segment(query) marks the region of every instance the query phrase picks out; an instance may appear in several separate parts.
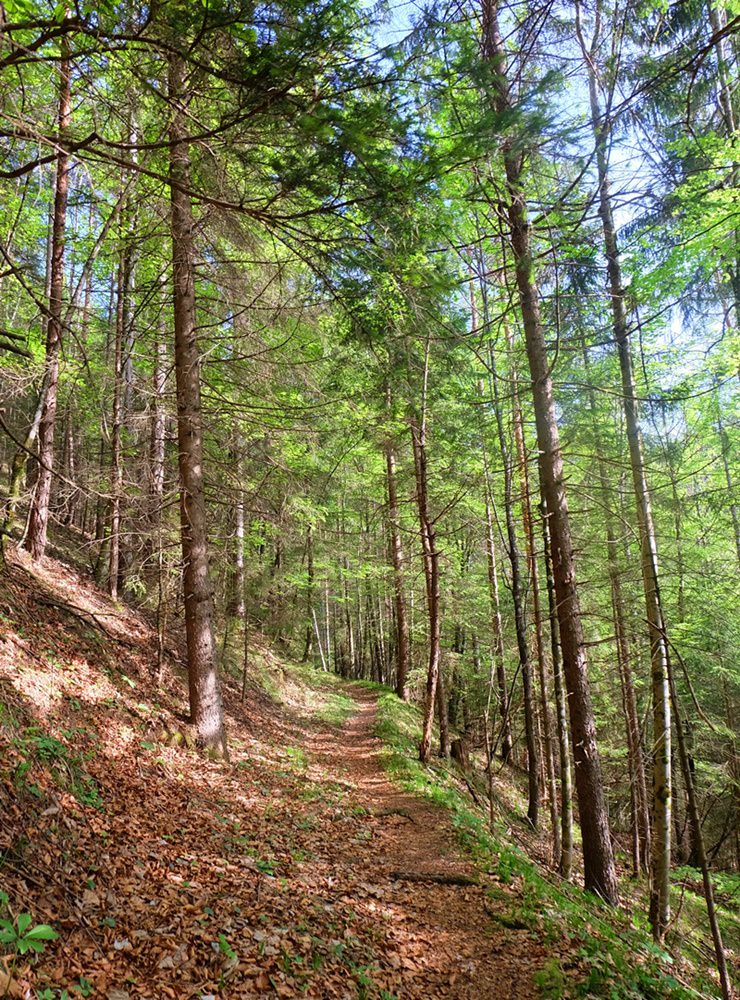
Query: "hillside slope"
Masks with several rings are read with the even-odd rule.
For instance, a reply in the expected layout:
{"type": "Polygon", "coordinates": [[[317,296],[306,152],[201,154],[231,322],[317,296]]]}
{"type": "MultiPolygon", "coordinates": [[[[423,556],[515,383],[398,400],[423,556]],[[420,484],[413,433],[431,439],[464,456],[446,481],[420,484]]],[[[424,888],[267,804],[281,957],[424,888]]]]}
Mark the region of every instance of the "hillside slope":
{"type": "MultiPolygon", "coordinates": [[[[389,727],[388,698],[372,687],[352,685],[282,661],[269,649],[256,647],[253,680],[242,705],[237,682],[226,679],[225,692],[232,757],[229,763],[205,759],[180,738],[186,695],[174,638],[161,686],[155,684],[156,634],[141,616],[110,601],[79,573],[51,559],[36,567],[14,551],[0,583],[0,882],[7,897],[5,920],[29,913],[31,925],[49,925],[58,936],[21,956],[8,943],[0,984],[11,996],[53,999],[68,995],[125,998],[246,997],[516,997],[596,995],[616,969],[611,951],[604,949],[606,975],[594,976],[592,925],[579,934],[570,915],[561,925],[540,911],[533,881],[510,854],[471,850],[470,822],[443,809],[445,794],[419,797],[402,767],[392,782],[382,767],[398,768],[399,749],[385,750],[377,735],[389,727]]],[[[651,991],[616,995],[670,995],[671,987],[648,970],[639,978],[651,991]]],[[[593,903],[582,919],[599,920],[593,903]]]]}
{"type": "Polygon", "coordinates": [[[520,976],[521,996],[536,996],[530,972],[538,967],[533,942],[490,941],[484,888],[411,882],[391,877],[394,869],[476,876],[459,858],[444,814],[407,795],[395,793],[368,753],[373,701],[365,693],[357,720],[342,734],[337,725],[355,707],[346,695],[305,689],[298,678],[281,684],[282,695],[294,704],[277,710],[255,685],[242,707],[235,686],[227,687],[232,762],[208,762],[184,745],[170,746],[181,723],[184,690],[175,668],[157,691],[151,675],[156,646],[154,632],[129,609],[115,606],[73,570],[48,559],[39,570],[18,553],[0,587],[4,631],[0,646],[2,717],[2,878],[12,914],[28,911],[34,923],[50,924],[58,934],[31,963],[21,956],[14,971],[11,995],[58,995],[64,988],[112,998],[209,996],[479,996],[507,977],[520,976]]]}

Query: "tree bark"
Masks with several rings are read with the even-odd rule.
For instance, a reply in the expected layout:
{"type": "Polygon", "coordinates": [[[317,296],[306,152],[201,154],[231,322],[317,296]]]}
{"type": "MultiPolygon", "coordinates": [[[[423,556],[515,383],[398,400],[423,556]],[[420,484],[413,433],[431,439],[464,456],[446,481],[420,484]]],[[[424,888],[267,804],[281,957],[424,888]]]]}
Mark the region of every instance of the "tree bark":
{"type": "Polygon", "coordinates": [[[552,556],[548,514],[546,504],[543,499],[542,504],[542,518],[551,647],[551,653],[555,699],[560,771],[561,798],[560,819],[560,855],[558,869],[563,878],[570,878],[573,861],[573,792],[569,742],[569,731],[567,713],[567,695],[564,682],[557,612],[557,600],[552,565],[552,556]]]}
{"type": "Polygon", "coordinates": [[[212,587],[210,583],[203,468],[203,434],[200,389],[200,358],[196,336],[193,220],[190,196],[186,193],[190,186],[190,162],[186,128],[187,72],[185,60],[177,53],[169,58],[168,86],[172,117],[169,131],[170,147],[171,226],[173,257],[173,295],[180,488],[181,531],[184,601],[191,719],[201,745],[227,753],[225,729],[214,648],[212,587]]]}
{"type": "MultiPolygon", "coordinates": [[[[544,498],[550,515],[554,575],[564,671],[567,683],[577,790],[583,845],[585,887],[615,905],[619,898],[589,685],[572,541],[551,375],[541,318],[530,243],[531,238],[522,183],[522,153],[509,141],[504,141],[502,151],[507,182],[508,203],[507,207],[508,225],[531,379],[544,498]]],[[[494,65],[494,108],[502,116],[511,112],[506,76],[506,53],[498,24],[496,0],[483,0],[483,53],[494,65]]]]}
{"type": "Polygon", "coordinates": [[[0,546],[11,535],[21,494],[25,474],[28,462],[28,451],[32,450],[38,436],[42,417],[44,413],[47,391],[50,374],[50,368],[46,366],[35,410],[23,442],[24,447],[15,450],[11,464],[8,492],[5,504],[3,522],[0,532],[0,546]]]}
{"type": "Polygon", "coordinates": [[[313,529],[310,523],[307,528],[306,539],[307,580],[306,595],[307,621],[302,662],[307,662],[311,656],[313,647],[314,628],[313,624],[314,614],[314,564],[313,541],[313,529]]]}
{"type": "Polygon", "coordinates": [[[511,571],[511,590],[514,607],[514,619],[524,698],[525,733],[527,750],[528,788],[528,806],[527,817],[532,827],[537,827],[539,815],[540,787],[539,780],[539,757],[536,737],[534,695],[530,650],[527,633],[525,587],[514,512],[513,460],[505,431],[494,352],[491,344],[489,351],[489,365],[492,399],[504,472],[504,505],[508,544],[507,550],[511,571]]]}
{"type": "Polygon", "coordinates": [[[38,448],[39,464],[37,481],[31,502],[23,544],[34,559],[42,558],[46,549],[54,459],[54,441],[57,405],[60,355],[63,337],[62,318],[62,299],[64,288],[64,267],[65,239],[70,157],[65,145],[71,119],[71,69],[69,43],[65,34],[62,38],[59,72],[58,144],[52,229],[49,306],[46,328],[46,360],[45,381],[46,385],[38,431],[38,448]]]}
{"type": "MultiPolygon", "coordinates": [[[[628,754],[633,844],[633,871],[636,876],[641,869],[648,872],[650,865],[650,808],[645,773],[645,765],[637,707],[618,554],[619,547],[612,516],[612,493],[607,472],[598,421],[595,392],[589,389],[589,407],[591,412],[600,492],[604,511],[608,573],[611,592],[617,663],[620,677],[628,754]]],[[[584,364],[588,381],[589,363],[588,350],[584,348],[584,364]]]]}
{"type": "MultiPolygon", "coordinates": [[[[740,873],[740,759],[737,748],[737,742],[735,738],[731,738],[728,747],[729,771],[734,790],[731,816],[734,814],[734,825],[733,840],[735,871],[740,873]]],[[[723,691],[727,725],[730,733],[735,734],[735,718],[726,676],[723,680],[723,691]]]]}
{"type": "MultiPolygon", "coordinates": [[[[503,626],[500,608],[496,541],[494,519],[494,500],[485,428],[481,440],[483,462],[486,517],[486,548],[493,645],[493,664],[496,676],[498,709],[500,721],[500,734],[496,742],[500,744],[502,761],[510,763],[513,745],[508,688],[504,654],[503,626]]],[[[471,279],[470,294],[472,332],[477,334],[479,319],[474,285],[471,279]]],[[[487,745],[488,769],[489,779],[492,780],[490,754],[495,752],[495,744],[487,745]]],[[[485,397],[483,379],[478,382],[478,394],[482,401],[485,397]]],[[[486,717],[486,738],[488,741],[488,718],[486,717]]]]}
{"type": "MultiPolygon", "coordinates": [[[[393,569],[396,628],[396,693],[401,700],[407,701],[409,696],[408,687],[409,655],[409,627],[406,609],[404,573],[404,558],[400,524],[400,514],[398,502],[396,480],[396,459],[392,441],[388,438],[385,443],[386,474],[388,497],[388,520],[390,539],[391,558],[393,569]]],[[[387,394],[387,408],[391,407],[390,390],[387,394]]]]}
{"type": "Polygon", "coordinates": [[[493,653],[497,683],[498,711],[501,727],[500,741],[502,761],[510,763],[513,744],[511,726],[509,698],[504,657],[503,630],[500,607],[493,503],[486,461],[486,544],[489,590],[491,605],[493,640],[493,653]]]}
{"type": "Polygon", "coordinates": [[[73,526],[75,521],[77,504],[76,505],[77,489],[75,485],[77,478],[77,446],[75,430],[75,421],[72,395],[67,398],[64,419],[64,443],[62,467],[64,476],[67,481],[67,490],[64,496],[63,505],[63,523],[67,526],[73,526]]]}
{"type": "Polygon", "coordinates": [[[410,421],[416,480],[416,497],[420,523],[429,626],[429,653],[424,708],[423,733],[419,753],[420,761],[427,763],[431,753],[432,731],[440,665],[441,633],[439,572],[439,555],[436,544],[436,529],[429,510],[426,459],[426,445],[424,428],[412,417],[410,421]]]}
{"type": "Polygon", "coordinates": [[[123,417],[123,363],[124,341],[127,313],[126,299],[128,294],[129,266],[127,248],[122,247],[118,271],[116,313],[114,341],[114,379],[111,424],[111,461],[110,478],[111,502],[108,561],[108,591],[113,600],[118,597],[121,510],[123,479],[122,452],[123,417]]]}
{"type": "Polygon", "coordinates": [[[655,940],[662,940],[670,918],[671,809],[671,711],[664,623],[659,587],[657,548],[639,424],[639,415],[616,230],[613,217],[609,184],[607,143],[610,131],[610,119],[602,116],[598,94],[593,42],[589,50],[580,27],[580,5],[576,3],[576,25],[587,71],[599,186],[599,215],[601,219],[612,313],[612,325],[619,358],[625,419],[641,549],[641,566],[651,654],[651,680],[653,703],[653,810],[651,860],[651,893],[650,916],[655,940]]]}
{"type": "Polygon", "coordinates": [[[431,753],[432,732],[440,666],[441,634],[439,569],[439,555],[436,543],[436,531],[429,507],[426,456],[426,437],[423,417],[421,426],[413,415],[410,422],[416,481],[416,498],[420,523],[429,626],[429,653],[424,708],[423,732],[419,753],[420,761],[427,763],[431,753]]]}
{"type": "MultiPolygon", "coordinates": [[[[152,383],[152,395],[150,411],[149,457],[147,510],[151,536],[156,544],[156,555],[158,656],[156,677],[159,683],[162,677],[164,654],[164,630],[166,615],[166,591],[164,545],[162,526],[165,467],[165,438],[166,426],[165,399],[167,350],[165,341],[166,333],[166,321],[163,301],[159,308],[157,338],[154,344],[152,383]]],[[[151,547],[147,548],[147,554],[151,555],[151,547]]]]}
{"type": "MultiPolygon", "coordinates": [[[[535,632],[535,648],[540,686],[540,699],[544,744],[544,753],[553,844],[553,859],[559,859],[561,852],[559,817],[558,813],[554,759],[547,679],[547,666],[545,658],[539,577],[534,538],[527,455],[519,389],[519,383],[514,353],[513,338],[510,326],[506,324],[507,343],[511,366],[512,412],[513,426],[520,476],[522,520],[525,540],[525,553],[529,572],[535,632]]],[[[532,691],[533,706],[532,715],[534,715],[534,694],[532,691]]]]}
{"type": "MultiPolygon", "coordinates": [[[[12,533],[29,460],[29,451],[32,451],[36,443],[44,410],[50,373],[50,368],[46,364],[35,408],[23,442],[23,447],[16,448],[11,463],[7,496],[4,505],[2,526],[0,530],[0,554],[3,549],[5,541],[12,533]]],[[[44,298],[49,301],[51,293],[54,206],[50,210],[46,244],[45,265],[44,298]]],[[[42,321],[43,331],[47,336],[49,318],[47,314],[42,321]]]]}
{"type": "Polygon", "coordinates": [[[228,606],[228,612],[243,622],[245,615],[245,504],[243,484],[244,443],[238,429],[235,426],[233,459],[237,482],[236,485],[237,493],[234,504],[234,521],[233,558],[230,568],[228,606]]]}
{"type": "Polygon", "coordinates": [[[444,759],[449,759],[451,755],[451,739],[449,729],[449,709],[441,657],[437,679],[436,692],[436,702],[440,741],[440,754],[444,759]]]}
{"type": "Polygon", "coordinates": [[[150,415],[150,459],[149,482],[149,504],[150,518],[152,522],[158,521],[160,517],[164,490],[166,420],[165,399],[167,359],[166,332],[164,306],[162,305],[159,316],[157,338],[154,347],[152,382],[152,397],[150,415]]]}

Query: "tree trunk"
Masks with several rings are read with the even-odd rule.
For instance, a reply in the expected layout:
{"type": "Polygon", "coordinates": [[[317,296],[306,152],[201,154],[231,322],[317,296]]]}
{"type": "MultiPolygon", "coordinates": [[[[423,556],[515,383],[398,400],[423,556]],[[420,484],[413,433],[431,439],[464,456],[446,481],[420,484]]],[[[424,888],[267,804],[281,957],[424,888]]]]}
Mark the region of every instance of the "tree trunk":
{"type": "Polygon", "coordinates": [[[71,73],[69,43],[65,34],[62,38],[59,72],[60,85],[58,119],[59,130],[52,229],[49,306],[46,328],[46,360],[45,381],[46,385],[38,431],[38,475],[29,511],[23,545],[35,560],[42,558],[46,548],[54,458],[54,440],[57,405],[60,355],[63,337],[62,320],[62,299],[64,287],[64,262],[66,221],[70,160],[65,144],[71,118],[71,73]]]}
{"type": "Polygon", "coordinates": [[[236,485],[237,495],[234,504],[234,525],[233,558],[230,569],[228,612],[243,622],[245,615],[245,505],[243,481],[244,444],[237,428],[234,429],[235,446],[233,458],[237,481],[236,485]]]}
{"type": "MultiPolygon", "coordinates": [[[[348,583],[349,571],[349,561],[345,553],[342,559],[342,597],[344,624],[347,647],[347,653],[350,675],[353,679],[357,677],[356,649],[354,629],[352,620],[351,607],[348,583]]],[[[342,534],[344,537],[344,520],[342,526],[342,534]]],[[[381,668],[383,664],[383,655],[381,655],[381,668]]],[[[381,652],[383,650],[381,638],[381,652]]]]}
{"type": "MultiPolygon", "coordinates": [[[[108,572],[108,590],[114,600],[123,586],[125,565],[124,548],[125,539],[121,531],[123,504],[123,447],[126,434],[131,428],[133,381],[134,310],[132,301],[135,270],[135,236],[137,228],[138,201],[132,196],[125,169],[121,177],[120,262],[118,278],[114,358],[114,390],[111,427],[111,501],[108,572]]],[[[132,147],[136,141],[136,130],[133,124],[133,112],[129,109],[129,124],[126,137],[132,147]]],[[[135,163],[137,157],[134,149],[132,155],[135,163]]]]}
{"type": "MultiPolygon", "coordinates": [[[[612,494],[604,458],[594,391],[589,389],[589,406],[591,413],[600,492],[605,518],[606,550],[615,636],[617,665],[620,677],[628,754],[633,845],[633,871],[636,876],[641,868],[648,873],[650,861],[650,811],[645,772],[645,766],[634,685],[618,554],[618,542],[612,516],[613,505],[612,494]]],[[[589,365],[588,350],[584,348],[584,364],[588,381],[589,365]]]]}
{"type": "Polygon", "coordinates": [[[42,417],[45,409],[46,397],[50,374],[50,369],[47,364],[44,374],[36,407],[34,413],[23,442],[24,448],[17,448],[13,455],[10,472],[7,498],[5,504],[3,523],[0,532],[0,546],[4,543],[5,538],[11,536],[29,457],[28,452],[32,450],[38,436],[42,417]]]}
{"type": "Polygon", "coordinates": [[[314,584],[313,528],[310,523],[307,528],[306,539],[307,578],[306,597],[307,620],[303,655],[302,662],[307,662],[312,655],[314,631],[313,625],[314,611],[313,602],[314,584]]]}
{"type": "Polygon", "coordinates": [[[488,473],[486,469],[486,542],[488,577],[493,629],[493,654],[497,683],[498,705],[501,728],[500,741],[502,761],[510,763],[513,743],[512,737],[508,689],[504,657],[503,630],[500,608],[493,505],[488,473]]]}
{"type": "MultiPolygon", "coordinates": [[[[585,886],[615,905],[619,898],[588,678],[572,541],[551,376],[534,275],[525,197],[522,185],[522,163],[520,151],[509,141],[505,141],[502,149],[508,189],[507,216],[532,386],[544,498],[550,515],[553,567],[564,670],[568,691],[576,780],[583,845],[585,886]]],[[[506,53],[499,29],[496,0],[483,0],[483,54],[494,62],[496,71],[493,81],[495,110],[503,115],[511,112],[506,77],[506,53]]]]}
{"type": "Polygon", "coordinates": [[[420,760],[426,764],[430,756],[435,704],[437,695],[440,664],[441,631],[439,569],[439,555],[436,544],[436,532],[429,508],[426,460],[426,446],[424,422],[420,426],[415,417],[411,417],[410,423],[416,480],[416,498],[420,523],[429,626],[429,653],[424,708],[423,733],[419,753],[420,760]]]}
{"type": "MultiPolygon", "coordinates": [[[[626,731],[633,817],[633,867],[635,875],[642,869],[647,872],[649,868],[650,850],[650,811],[645,772],[645,765],[633,678],[629,644],[627,637],[624,604],[618,573],[613,571],[610,563],[613,615],[617,652],[617,664],[620,675],[626,731]]],[[[616,549],[615,537],[608,531],[608,545],[610,539],[616,549]]]]}
{"type": "MultiPolygon", "coordinates": [[[[407,701],[409,696],[408,687],[409,655],[409,627],[406,609],[404,578],[404,559],[400,525],[400,518],[396,482],[396,461],[392,441],[387,438],[385,445],[386,472],[388,496],[388,519],[391,555],[393,569],[396,630],[396,693],[401,700],[407,701]]],[[[390,392],[387,392],[387,403],[389,410],[391,405],[390,392]]]]}
{"type": "Polygon", "coordinates": [[[451,741],[449,729],[449,709],[442,663],[440,658],[440,664],[437,678],[436,695],[436,703],[440,740],[440,756],[449,760],[451,753],[451,741]]]}
{"type": "Polygon", "coordinates": [[[653,707],[653,808],[650,918],[655,939],[662,940],[670,918],[671,788],[671,712],[664,624],[659,588],[657,550],[639,423],[639,416],[616,231],[613,217],[609,187],[607,144],[610,131],[610,119],[602,117],[597,88],[597,74],[594,59],[594,42],[589,51],[580,29],[580,7],[577,3],[576,12],[578,32],[587,70],[599,185],[599,215],[601,219],[612,313],[613,330],[619,358],[626,427],[641,548],[641,564],[650,647],[653,707]]]}
{"type": "MultiPolygon", "coordinates": [[[[510,763],[513,744],[510,713],[509,697],[504,655],[503,626],[500,609],[496,541],[494,519],[494,502],[486,434],[484,429],[481,440],[483,462],[486,515],[486,545],[488,580],[492,619],[493,661],[496,676],[500,725],[500,735],[496,742],[500,743],[502,760],[506,763],[510,763]]],[[[474,286],[471,279],[470,293],[472,332],[477,333],[479,320],[474,286]]],[[[484,399],[484,383],[481,379],[478,384],[479,398],[484,399]]],[[[495,752],[495,743],[488,747],[487,751],[495,752]]],[[[486,717],[486,738],[488,741],[488,718],[486,717]]],[[[490,758],[488,759],[489,775],[491,775],[490,758]]]]}
{"type": "Polygon", "coordinates": [[[64,497],[63,510],[63,523],[68,526],[74,526],[77,504],[77,489],[75,485],[77,474],[77,456],[74,413],[72,396],[70,395],[67,401],[64,420],[64,444],[63,467],[64,475],[67,481],[67,490],[64,497]]]}
{"type": "Polygon", "coordinates": [[[326,656],[327,664],[331,661],[331,651],[332,647],[330,629],[330,606],[329,583],[328,578],[324,578],[323,593],[324,606],[323,610],[324,616],[324,628],[326,656]]]}
{"type": "Polygon", "coordinates": [[[675,685],[669,658],[668,663],[668,675],[671,699],[676,723],[676,741],[684,780],[689,818],[695,840],[696,864],[701,869],[708,920],[715,952],[716,964],[724,1000],[732,1000],[733,995],[714,898],[714,892],[701,827],[701,819],[697,802],[690,755],[686,743],[675,685]]]}
{"type": "Polygon", "coordinates": [[[122,453],[123,413],[123,363],[124,341],[127,314],[128,274],[129,266],[127,249],[122,246],[118,272],[116,313],[114,343],[114,379],[111,424],[111,461],[110,480],[111,502],[108,561],[108,592],[114,600],[118,595],[121,508],[123,480],[122,453]]]}
{"type": "Polygon", "coordinates": [[[544,752],[553,843],[553,859],[559,859],[561,851],[559,822],[549,702],[540,594],[539,577],[534,538],[526,445],[525,441],[517,372],[513,347],[513,339],[510,327],[506,323],[506,332],[511,368],[512,406],[513,428],[520,474],[522,518],[525,541],[525,551],[529,573],[535,631],[535,646],[540,686],[540,700],[544,740],[544,752]]]}
{"type": "Polygon", "coordinates": [[[514,514],[513,460],[505,431],[494,352],[491,344],[489,350],[489,362],[491,393],[504,472],[504,502],[508,548],[507,553],[511,569],[511,590],[514,607],[514,619],[524,698],[525,731],[527,751],[528,787],[528,820],[534,828],[538,823],[540,794],[539,773],[539,757],[536,737],[534,695],[530,651],[527,633],[525,585],[523,578],[521,557],[514,514]]]}
{"type": "MultiPolygon", "coordinates": [[[[149,537],[153,537],[156,548],[158,647],[157,679],[161,682],[164,648],[164,628],[163,615],[166,611],[164,542],[162,529],[165,462],[165,442],[166,420],[164,400],[166,381],[167,348],[165,342],[166,333],[164,303],[160,303],[157,337],[154,346],[149,442],[149,467],[147,509],[150,528],[149,537]]],[[[151,547],[147,548],[147,554],[151,554],[151,547]]]]}
{"type": "MultiPolygon", "coordinates": [[[[245,596],[244,592],[245,578],[245,512],[244,493],[240,482],[238,486],[239,491],[235,506],[235,526],[233,592],[234,603],[233,607],[235,615],[240,619],[244,620],[245,610],[245,596]]],[[[242,469],[240,462],[238,468],[242,469]]]]}
{"type": "MultiPolygon", "coordinates": [[[[730,808],[734,817],[733,847],[734,853],[735,871],[740,874],[740,758],[738,754],[736,738],[732,737],[729,742],[728,750],[729,770],[733,785],[733,802],[730,808]]],[[[726,676],[723,680],[723,691],[726,715],[725,719],[730,734],[735,734],[735,718],[726,676]]]]}
{"type": "Polygon", "coordinates": [[[150,458],[149,501],[150,519],[154,521],[160,519],[164,487],[165,461],[165,437],[166,427],[165,396],[167,359],[166,333],[164,307],[160,311],[157,339],[154,346],[152,385],[152,399],[150,415],[150,458]]]}
{"type": "Polygon", "coordinates": [[[191,719],[202,745],[227,752],[224,721],[214,649],[212,588],[209,578],[207,531],[203,471],[203,435],[200,390],[200,359],[196,336],[193,222],[191,201],[187,191],[190,185],[190,160],[186,133],[187,71],[184,59],[178,54],[170,57],[168,78],[170,103],[173,111],[170,133],[171,222],[173,257],[173,294],[180,487],[181,533],[183,564],[183,584],[191,719]]]}
{"type": "Polygon", "coordinates": [[[548,514],[546,504],[543,499],[542,504],[542,518],[551,647],[551,653],[555,699],[560,771],[561,796],[560,825],[561,832],[560,845],[559,871],[563,878],[570,878],[573,860],[573,795],[567,712],[567,695],[564,682],[557,611],[557,602],[552,565],[552,556],[548,514]]]}

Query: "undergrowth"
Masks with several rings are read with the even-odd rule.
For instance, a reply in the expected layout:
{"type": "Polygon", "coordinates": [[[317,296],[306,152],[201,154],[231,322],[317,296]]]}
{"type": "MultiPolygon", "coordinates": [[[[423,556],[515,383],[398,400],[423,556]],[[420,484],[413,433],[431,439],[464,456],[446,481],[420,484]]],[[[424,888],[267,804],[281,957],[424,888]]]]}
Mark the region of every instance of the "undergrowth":
{"type": "MultiPolygon", "coordinates": [[[[39,781],[44,771],[56,786],[71,793],[81,804],[102,810],[103,804],[97,784],[85,768],[86,755],[75,752],[65,743],[34,724],[17,730],[10,743],[16,752],[13,759],[8,757],[5,762],[10,768],[12,782],[16,789],[40,799],[45,796],[39,781]]],[[[74,742],[85,730],[65,730],[61,733],[67,739],[74,742]]],[[[10,710],[0,701],[0,718],[6,718],[6,726],[10,729],[10,710]]]]}
{"type": "Polygon", "coordinates": [[[252,678],[276,704],[297,706],[307,711],[315,719],[332,726],[341,726],[356,710],[356,703],[346,692],[346,683],[335,674],[318,670],[309,664],[278,659],[266,651],[254,656],[250,671],[252,678]]]}
{"type": "MultiPolygon", "coordinates": [[[[471,808],[469,799],[459,790],[441,765],[423,766],[417,756],[422,723],[417,707],[402,703],[390,691],[379,696],[375,734],[384,742],[383,761],[387,773],[407,790],[449,810],[461,846],[479,866],[505,883],[520,879],[522,903],[517,912],[505,917],[514,925],[536,929],[541,938],[555,942],[565,936],[578,946],[578,951],[587,975],[574,984],[554,959],[537,976],[537,984],[546,999],[603,997],[615,1000],[686,1000],[704,995],[717,995],[717,986],[699,966],[692,969],[692,985],[678,979],[673,957],[652,942],[646,917],[607,907],[599,898],[545,872],[514,845],[507,843],[503,831],[491,830],[485,816],[471,808]]],[[[704,901],[687,890],[683,905],[695,915],[694,910],[704,901]]],[[[733,888],[722,885],[728,895],[733,888]]]]}

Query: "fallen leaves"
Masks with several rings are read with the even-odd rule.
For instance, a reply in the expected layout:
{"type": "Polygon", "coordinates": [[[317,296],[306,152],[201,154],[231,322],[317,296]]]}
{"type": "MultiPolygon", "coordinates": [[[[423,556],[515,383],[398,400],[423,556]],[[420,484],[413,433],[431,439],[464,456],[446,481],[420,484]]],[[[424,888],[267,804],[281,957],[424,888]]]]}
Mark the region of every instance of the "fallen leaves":
{"type": "Polygon", "coordinates": [[[14,728],[0,728],[0,795],[4,812],[0,849],[11,860],[9,894],[62,934],[16,984],[0,979],[0,989],[69,988],[83,976],[98,996],[113,1000],[273,996],[344,1000],[347,996],[470,997],[492,995],[515,980],[520,998],[536,995],[531,979],[535,950],[528,932],[512,946],[506,929],[493,923],[486,909],[485,885],[459,857],[445,815],[396,791],[382,775],[372,734],[373,704],[367,695],[356,718],[343,733],[315,725],[309,718],[275,710],[258,694],[242,709],[237,692],[224,692],[231,713],[232,763],[211,762],[182,746],[164,745],[151,734],[177,728],[184,692],[173,674],[164,689],[154,689],[149,676],[151,630],[128,609],[111,618],[105,596],[67,569],[45,561],[43,583],[16,580],[11,602],[23,640],[0,647],[2,699],[13,706],[14,728]],[[14,739],[33,723],[84,755],[84,765],[100,794],[102,809],[79,801],[69,790],[60,790],[44,767],[34,768],[35,791],[11,778],[21,756],[14,739]],[[33,588],[39,584],[86,610],[84,624],[50,602],[33,603],[33,588]],[[89,634],[91,615],[128,641],[112,646],[89,634]],[[43,669],[46,634],[54,635],[54,668],[43,669]],[[423,880],[394,881],[399,871],[423,880]]]}
{"type": "Polygon", "coordinates": [[[0,996],[19,997],[23,996],[23,989],[22,985],[0,961],[0,996]]]}

